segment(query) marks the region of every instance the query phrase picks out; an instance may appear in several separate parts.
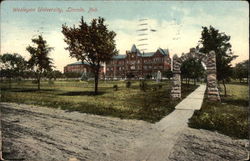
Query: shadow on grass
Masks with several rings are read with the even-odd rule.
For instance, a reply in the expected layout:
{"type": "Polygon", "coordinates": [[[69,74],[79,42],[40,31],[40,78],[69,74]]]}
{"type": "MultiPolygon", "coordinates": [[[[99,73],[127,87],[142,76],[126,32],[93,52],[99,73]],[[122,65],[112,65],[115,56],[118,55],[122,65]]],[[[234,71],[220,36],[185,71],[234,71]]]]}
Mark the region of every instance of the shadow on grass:
{"type": "Polygon", "coordinates": [[[249,105],[249,104],[248,100],[242,99],[230,99],[226,98],[226,99],[221,100],[225,103],[237,106],[244,106],[244,107],[249,105]]]}
{"type": "Polygon", "coordinates": [[[230,82],[229,84],[239,85],[243,85],[248,86],[248,81],[246,82],[230,82]]]}
{"type": "Polygon", "coordinates": [[[6,88],[1,88],[2,91],[17,92],[45,92],[56,91],[56,89],[41,89],[39,90],[35,88],[10,88],[12,89],[6,88]]]}
{"type": "Polygon", "coordinates": [[[61,108],[62,109],[66,111],[66,112],[70,112],[77,111],[82,113],[86,113],[98,115],[107,116],[118,117],[122,119],[127,118],[129,117],[127,116],[133,112],[129,111],[124,111],[120,109],[116,109],[112,107],[110,107],[88,103],[84,102],[86,103],[82,103],[75,105],[70,105],[70,103],[67,105],[60,106],[61,108]]]}
{"type": "Polygon", "coordinates": [[[94,91],[71,91],[73,92],[68,92],[59,94],[57,95],[68,96],[87,96],[102,95],[106,93],[107,92],[99,91],[96,95],[94,91]]]}

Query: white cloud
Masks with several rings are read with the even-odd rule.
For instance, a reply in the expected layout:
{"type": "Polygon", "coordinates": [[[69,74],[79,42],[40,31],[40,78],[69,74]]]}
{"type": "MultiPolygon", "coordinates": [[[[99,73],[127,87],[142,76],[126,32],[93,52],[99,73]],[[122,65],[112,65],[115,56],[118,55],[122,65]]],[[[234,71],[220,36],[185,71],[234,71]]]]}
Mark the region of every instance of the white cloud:
{"type": "Polygon", "coordinates": [[[116,47],[119,51],[119,54],[126,54],[126,50],[130,50],[133,44],[135,44],[135,36],[133,35],[131,35],[121,31],[119,31],[118,33],[117,31],[117,35],[115,39],[116,41],[116,47]]]}
{"type": "Polygon", "coordinates": [[[3,23],[1,27],[2,27],[1,40],[1,54],[6,53],[18,53],[25,57],[27,60],[29,57],[29,55],[26,50],[26,47],[30,44],[32,36],[34,35],[34,32],[28,30],[24,28],[19,28],[16,26],[3,23]]]}
{"type": "MultiPolygon", "coordinates": [[[[8,31],[10,33],[3,33],[1,36],[1,54],[8,53],[18,53],[24,57],[27,61],[30,57],[30,55],[27,50],[26,52],[26,48],[28,45],[32,45],[31,39],[36,37],[39,34],[35,31],[33,31],[33,32],[28,29],[23,28],[23,30],[20,30],[20,28],[12,27],[14,26],[4,24],[3,26],[2,24],[2,30],[7,32],[8,31]]],[[[47,42],[50,47],[54,47],[54,49],[51,53],[50,56],[54,61],[54,63],[56,67],[56,69],[63,71],[63,67],[69,63],[76,61],[77,60],[69,58],[69,52],[65,50],[66,44],[64,43],[63,36],[61,32],[61,28],[58,28],[53,31],[46,32],[42,33],[42,34],[44,38],[47,42]]]]}
{"type": "Polygon", "coordinates": [[[60,33],[61,29],[56,29],[58,30],[52,31],[51,30],[50,34],[44,35],[45,40],[46,40],[49,45],[49,46],[54,47],[54,49],[51,53],[50,55],[51,57],[54,61],[54,63],[57,69],[63,71],[63,67],[70,63],[74,62],[77,60],[75,59],[71,59],[69,55],[69,52],[66,50],[64,49],[68,46],[67,45],[64,41],[64,36],[61,32],[60,33]]]}

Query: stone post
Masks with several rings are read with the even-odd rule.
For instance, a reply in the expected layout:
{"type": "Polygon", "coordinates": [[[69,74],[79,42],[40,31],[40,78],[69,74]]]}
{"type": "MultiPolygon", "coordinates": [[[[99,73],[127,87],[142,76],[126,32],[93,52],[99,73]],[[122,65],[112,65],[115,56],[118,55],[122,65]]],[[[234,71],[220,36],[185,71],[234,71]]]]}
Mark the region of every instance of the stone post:
{"type": "Polygon", "coordinates": [[[216,56],[214,51],[210,51],[208,55],[206,64],[207,70],[207,92],[208,100],[215,101],[220,101],[220,97],[218,88],[217,84],[216,71],[216,56]]]}
{"type": "Polygon", "coordinates": [[[181,63],[180,64],[179,59],[177,55],[175,54],[173,57],[173,84],[171,92],[171,97],[174,99],[181,99],[181,73],[180,69],[181,63]]]}

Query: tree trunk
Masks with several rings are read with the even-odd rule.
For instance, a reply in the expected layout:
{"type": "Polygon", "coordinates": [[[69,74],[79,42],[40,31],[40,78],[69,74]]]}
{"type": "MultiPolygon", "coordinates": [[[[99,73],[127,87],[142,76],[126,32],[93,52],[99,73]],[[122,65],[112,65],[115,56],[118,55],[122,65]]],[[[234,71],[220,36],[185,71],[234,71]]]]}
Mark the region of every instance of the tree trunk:
{"type": "Polygon", "coordinates": [[[98,86],[99,74],[99,70],[95,72],[95,95],[99,94],[98,93],[98,86]]]}
{"type": "Polygon", "coordinates": [[[224,95],[226,98],[227,94],[226,87],[224,79],[223,80],[224,91],[224,95]]]}
{"type": "Polygon", "coordinates": [[[9,89],[11,89],[11,78],[9,78],[9,89]]]}
{"type": "Polygon", "coordinates": [[[38,86],[38,90],[40,90],[40,75],[38,75],[37,80],[38,86]]]}

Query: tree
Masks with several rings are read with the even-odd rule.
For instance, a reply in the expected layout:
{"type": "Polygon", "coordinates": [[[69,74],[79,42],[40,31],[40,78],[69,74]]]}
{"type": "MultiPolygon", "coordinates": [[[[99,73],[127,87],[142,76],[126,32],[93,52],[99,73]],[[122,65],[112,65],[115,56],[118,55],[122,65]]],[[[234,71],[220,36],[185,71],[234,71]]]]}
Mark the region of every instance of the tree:
{"type": "Polygon", "coordinates": [[[244,77],[245,79],[246,77],[248,82],[248,74],[249,60],[246,60],[242,62],[236,64],[234,68],[234,76],[235,78],[240,80],[240,83],[243,79],[244,81],[244,77]]]}
{"type": "Polygon", "coordinates": [[[114,55],[117,55],[117,50],[116,50],[114,37],[116,36],[115,32],[108,30],[107,25],[104,24],[105,19],[100,17],[97,19],[93,19],[89,25],[84,21],[83,17],[81,17],[80,24],[78,27],[69,27],[65,25],[67,24],[62,25],[62,32],[66,38],[64,40],[69,46],[65,49],[70,51],[70,56],[75,58],[83,62],[88,62],[94,74],[95,82],[95,94],[99,93],[98,92],[98,85],[99,75],[101,64],[110,61],[114,55]]]}
{"type": "Polygon", "coordinates": [[[12,54],[6,53],[2,55],[0,55],[0,59],[1,65],[0,67],[1,71],[1,77],[4,77],[8,79],[9,81],[9,88],[11,88],[11,81],[14,77],[15,78],[23,76],[24,71],[25,73],[27,63],[24,58],[20,55],[16,53],[12,54]]]}
{"type": "Polygon", "coordinates": [[[224,88],[224,95],[227,96],[227,92],[225,84],[225,82],[229,80],[229,79],[232,75],[232,67],[231,62],[238,56],[233,55],[231,48],[230,40],[230,36],[228,36],[223,32],[218,32],[220,31],[214,28],[215,27],[210,26],[209,28],[205,27],[202,27],[202,29],[201,38],[199,42],[202,46],[201,45],[200,51],[204,53],[208,53],[213,50],[216,54],[216,61],[217,75],[217,79],[219,82],[222,81],[224,88]]]}
{"type": "Polygon", "coordinates": [[[194,84],[196,85],[196,81],[200,78],[204,76],[204,71],[205,71],[202,65],[200,60],[193,58],[191,58],[187,60],[182,63],[181,68],[181,74],[182,78],[185,78],[186,80],[186,84],[189,84],[189,80],[192,79],[194,80],[194,84]]]}
{"type": "Polygon", "coordinates": [[[36,77],[38,86],[38,90],[40,90],[40,81],[43,73],[49,71],[51,71],[53,66],[53,61],[50,57],[49,59],[49,54],[53,49],[53,48],[48,46],[46,40],[43,39],[42,35],[39,35],[38,38],[36,38],[32,39],[32,43],[33,42],[35,46],[30,46],[30,45],[25,49],[30,53],[31,57],[28,62],[29,67],[35,72],[36,77]]]}
{"type": "Polygon", "coordinates": [[[173,73],[169,68],[166,72],[165,70],[162,75],[164,76],[162,77],[167,77],[169,81],[171,77],[172,79],[173,75],[173,73]]]}

